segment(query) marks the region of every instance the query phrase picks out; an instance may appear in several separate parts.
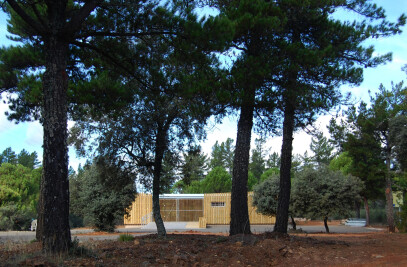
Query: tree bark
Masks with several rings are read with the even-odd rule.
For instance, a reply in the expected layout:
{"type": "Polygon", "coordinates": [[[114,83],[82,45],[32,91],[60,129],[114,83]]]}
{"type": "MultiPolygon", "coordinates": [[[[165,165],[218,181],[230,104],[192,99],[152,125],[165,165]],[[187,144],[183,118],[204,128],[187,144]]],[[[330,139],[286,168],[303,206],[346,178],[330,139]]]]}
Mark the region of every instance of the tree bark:
{"type": "Polygon", "coordinates": [[[369,226],[370,224],[370,214],[368,200],[366,197],[363,197],[364,203],[365,212],[366,216],[366,226],[369,226]]]}
{"type": "Polygon", "coordinates": [[[44,178],[44,173],[42,173],[42,175],[40,185],[40,194],[37,209],[38,214],[37,215],[37,222],[36,235],[36,239],[38,242],[42,242],[43,232],[42,233],[43,225],[44,214],[42,200],[43,199],[42,190],[42,181],[44,178]]]}
{"type": "Polygon", "coordinates": [[[160,181],[162,169],[162,163],[166,146],[166,130],[160,127],[157,131],[156,141],[154,166],[153,177],[153,214],[154,218],[157,228],[157,232],[158,236],[162,237],[166,237],[166,230],[160,212],[159,193],[160,195],[160,181]]]}
{"type": "Polygon", "coordinates": [[[355,214],[356,218],[360,219],[358,218],[360,218],[360,201],[355,201],[355,214]]]}
{"type": "Polygon", "coordinates": [[[295,114],[293,105],[288,101],[286,101],[286,105],[284,113],[283,132],[283,137],[281,153],[280,178],[280,187],[277,210],[276,219],[274,230],[276,232],[283,233],[287,233],[288,220],[291,184],[291,175],[292,153],[292,148],[294,125],[295,114]]]}
{"type": "Polygon", "coordinates": [[[394,214],[393,207],[393,200],[392,187],[391,168],[391,159],[390,161],[391,155],[391,149],[387,149],[386,154],[386,187],[385,191],[386,199],[386,212],[387,222],[389,230],[389,232],[395,232],[394,214]]]}
{"type": "Polygon", "coordinates": [[[49,37],[45,41],[46,69],[43,78],[43,108],[42,112],[44,136],[43,139],[43,176],[41,182],[41,194],[39,212],[39,220],[38,239],[42,242],[43,250],[47,253],[63,253],[69,250],[71,243],[71,236],[69,222],[69,194],[67,136],[67,97],[68,77],[66,72],[68,45],[54,37],[49,37]]]}
{"type": "Polygon", "coordinates": [[[21,1],[7,0],[8,4],[26,23],[36,35],[41,38],[45,55],[45,71],[42,79],[43,85],[43,101],[42,118],[44,135],[43,140],[43,170],[38,211],[36,239],[42,243],[44,252],[58,254],[67,252],[71,244],[71,237],[69,225],[69,195],[67,139],[67,100],[68,76],[66,72],[68,53],[68,42],[73,38],[73,34],[81,29],[81,25],[97,5],[97,1],[86,1],[76,16],[71,18],[68,27],[66,27],[67,1],[46,1],[44,9],[46,13],[42,19],[37,17],[35,19],[28,14],[23,6],[30,5],[35,5],[39,3],[27,3],[21,1]]]}
{"type": "Polygon", "coordinates": [[[236,144],[233,167],[232,192],[231,191],[230,235],[243,234],[251,234],[249,217],[248,212],[247,186],[249,165],[251,134],[253,125],[254,103],[254,92],[249,92],[244,105],[242,105],[238,124],[236,144]]]}
{"type": "Polygon", "coordinates": [[[291,216],[291,221],[293,228],[293,230],[296,230],[296,224],[293,216],[291,214],[290,218],[291,216]]]}
{"type": "Polygon", "coordinates": [[[326,232],[327,233],[329,233],[329,228],[327,223],[328,219],[328,218],[326,215],[324,218],[324,224],[326,232]]]}

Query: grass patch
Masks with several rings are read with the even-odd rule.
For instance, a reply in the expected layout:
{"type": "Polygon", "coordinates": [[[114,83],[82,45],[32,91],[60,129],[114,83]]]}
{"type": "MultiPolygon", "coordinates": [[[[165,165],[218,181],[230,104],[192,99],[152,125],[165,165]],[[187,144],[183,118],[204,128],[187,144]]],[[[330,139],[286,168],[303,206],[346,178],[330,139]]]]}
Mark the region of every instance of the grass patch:
{"type": "Polygon", "coordinates": [[[124,242],[129,242],[134,240],[135,238],[135,237],[129,234],[120,234],[119,238],[118,239],[119,241],[124,242]]]}

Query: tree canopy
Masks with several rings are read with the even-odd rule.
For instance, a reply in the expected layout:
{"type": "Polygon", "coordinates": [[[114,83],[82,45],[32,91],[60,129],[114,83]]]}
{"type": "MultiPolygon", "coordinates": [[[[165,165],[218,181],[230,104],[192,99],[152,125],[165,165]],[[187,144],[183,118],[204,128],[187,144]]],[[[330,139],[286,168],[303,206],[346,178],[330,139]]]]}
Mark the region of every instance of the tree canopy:
{"type": "Polygon", "coordinates": [[[70,176],[71,202],[70,210],[72,214],[83,219],[86,226],[90,226],[100,231],[104,231],[113,232],[118,220],[121,221],[127,210],[136,197],[136,190],[133,177],[131,173],[127,173],[118,166],[113,165],[104,159],[100,158],[95,160],[92,164],[85,166],[83,170],[70,176]]]}
{"type": "Polygon", "coordinates": [[[149,15],[156,5],[151,1],[129,1],[125,4],[121,1],[42,1],[32,2],[8,0],[1,8],[10,15],[8,31],[16,36],[14,40],[22,42],[22,47],[1,49],[1,68],[7,72],[2,74],[1,91],[15,92],[19,94],[18,103],[12,102],[11,108],[18,111],[9,117],[18,120],[40,119],[44,128],[43,149],[43,177],[41,185],[41,193],[37,237],[42,243],[44,251],[51,253],[67,252],[72,243],[69,226],[69,202],[67,136],[68,87],[72,82],[88,78],[92,69],[100,70],[98,66],[88,65],[84,57],[94,54],[88,51],[96,52],[99,56],[117,63],[120,56],[115,56],[119,50],[110,45],[117,41],[131,38],[135,41],[149,33],[163,34],[162,30],[146,25],[147,20],[153,24],[149,15]],[[13,50],[17,52],[18,57],[7,57],[13,50]],[[16,103],[23,109],[15,109],[16,103]]]}
{"type": "Polygon", "coordinates": [[[294,182],[291,202],[293,210],[310,218],[323,218],[325,226],[327,232],[329,232],[329,228],[327,224],[328,217],[338,214],[344,216],[348,215],[353,207],[356,200],[360,200],[360,195],[359,195],[363,188],[363,182],[356,177],[349,175],[345,176],[339,171],[332,171],[325,167],[314,169],[309,168],[298,174],[294,182]]]}
{"type": "Polygon", "coordinates": [[[216,193],[231,192],[231,176],[222,166],[218,166],[211,170],[202,181],[194,181],[190,186],[186,188],[185,193],[216,193]]]}

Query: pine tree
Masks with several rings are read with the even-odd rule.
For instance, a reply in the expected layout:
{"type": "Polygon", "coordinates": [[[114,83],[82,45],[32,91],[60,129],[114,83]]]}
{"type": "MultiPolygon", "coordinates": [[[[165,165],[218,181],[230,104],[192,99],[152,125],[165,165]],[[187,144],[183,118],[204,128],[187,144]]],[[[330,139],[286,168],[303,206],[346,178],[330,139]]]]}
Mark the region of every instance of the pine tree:
{"type": "Polygon", "coordinates": [[[311,140],[310,148],[314,155],[312,156],[312,160],[319,166],[325,165],[329,165],[330,162],[333,157],[332,151],[333,153],[334,148],[328,141],[328,139],[324,136],[322,132],[317,132],[315,138],[313,137],[311,140]]]}
{"type": "MultiPolygon", "coordinates": [[[[370,109],[371,112],[367,122],[374,126],[374,134],[375,138],[380,144],[381,151],[384,156],[385,167],[385,180],[386,184],[385,188],[386,204],[386,214],[389,231],[394,233],[395,227],[393,205],[393,200],[392,185],[393,187],[392,161],[394,161],[395,147],[399,142],[391,138],[391,121],[402,114],[407,106],[407,89],[403,87],[403,83],[395,84],[397,85],[392,84],[392,89],[388,90],[382,85],[380,86],[379,91],[374,97],[371,97],[371,101],[372,105],[370,109]]],[[[407,127],[405,126],[400,129],[405,131],[407,127]]]]}
{"type": "Polygon", "coordinates": [[[207,159],[206,155],[201,152],[201,146],[196,146],[191,149],[186,153],[182,154],[184,159],[181,168],[181,175],[180,173],[182,183],[182,187],[190,186],[193,181],[202,181],[205,177],[205,173],[207,169],[207,159]]]}
{"type": "Polygon", "coordinates": [[[108,70],[108,73],[96,73],[94,78],[97,85],[104,86],[100,82],[106,74],[121,93],[131,92],[130,101],[119,108],[105,112],[100,112],[110,104],[97,102],[91,105],[87,111],[77,116],[82,120],[72,133],[79,137],[71,140],[82,142],[80,136],[88,136],[82,133],[97,133],[97,153],[137,173],[137,179],[147,188],[152,190],[154,220],[157,226],[159,236],[165,236],[166,232],[160,211],[159,196],[163,189],[162,180],[165,166],[163,162],[166,155],[182,153],[188,145],[192,145],[203,136],[203,127],[208,117],[215,113],[217,109],[212,100],[214,92],[219,86],[223,74],[218,70],[216,58],[205,50],[206,46],[204,35],[205,25],[197,20],[196,16],[192,14],[190,8],[185,10],[175,5],[174,10],[167,11],[162,8],[158,8],[152,19],[162,21],[166,29],[177,29],[176,34],[145,36],[136,45],[131,41],[118,45],[123,51],[123,63],[129,66],[128,71],[124,73],[109,61],[99,62],[102,68],[108,70]],[[138,77],[144,82],[138,83],[133,82],[134,77],[138,77]]]}
{"type": "Polygon", "coordinates": [[[261,175],[263,174],[266,169],[265,164],[265,158],[264,160],[265,154],[264,148],[265,140],[262,138],[255,140],[256,148],[252,150],[251,161],[249,165],[249,170],[254,176],[257,180],[259,183],[261,175]]]}
{"type": "Polygon", "coordinates": [[[338,89],[340,85],[345,83],[358,84],[362,81],[363,67],[374,67],[389,60],[390,54],[374,57],[372,47],[363,47],[362,42],[370,37],[387,36],[400,32],[400,26],[405,25],[405,16],[400,16],[398,23],[390,23],[385,20],[386,17],[382,9],[365,1],[306,1],[308,2],[283,0],[278,2],[287,19],[282,35],[281,42],[277,48],[280,52],[275,54],[283,56],[284,66],[274,77],[275,85],[279,90],[279,95],[282,103],[279,108],[279,112],[274,113],[270,121],[274,121],[283,114],[284,118],[282,124],[283,141],[281,153],[280,190],[278,209],[274,231],[283,233],[287,232],[288,211],[291,185],[290,178],[292,155],[292,144],[294,130],[313,122],[318,114],[328,110],[339,103],[341,95],[338,89]],[[332,19],[331,14],[340,8],[355,11],[368,19],[361,22],[347,23],[332,19]],[[379,25],[373,25],[373,21],[380,21],[379,25]]]}
{"type": "Polygon", "coordinates": [[[233,144],[234,140],[230,138],[227,138],[227,140],[219,145],[218,141],[217,140],[212,148],[211,156],[209,164],[209,169],[213,169],[217,167],[222,167],[227,170],[231,175],[233,170],[233,165],[234,149],[233,144]]]}
{"type": "Polygon", "coordinates": [[[267,168],[279,168],[281,163],[281,160],[280,156],[277,152],[273,152],[273,153],[269,155],[269,158],[266,163],[267,168]]]}
{"type": "Polygon", "coordinates": [[[283,21],[279,9],[274,2],[261,0],[245,0],[243,1],[211,1],[221,12],[220,16],[228,19],[232,26],[233,37],[228,44],[230,48],[237,49],[239,54],[230,70],[231,76],[231,84],[229,88],[230,99],[227,104],[240,112],[237,128],[235,151],[233,162],[230,234],[232,235],[251,232],[247,204],[247,188],[249,168],[251,135],[252,134],[254,118],[259,114],[256,109],[262,109],[273,110],[275,103],[274,98],[271,102],[264,96],[268,92],[266,76],[270,72],[274,72],[276,63],[271,47],[276,44],[276,33],[280,28],[283,21]]]}
{"type": "MultiPolygon", "coordinates": [[[[93,53],[86,53],[91,51],[116,63],[115,52],[108,49],[116,46],[108,46],[119,39],[131,38],[136,39],[147,34],[150,28],[146,23],[150,18],[148,14],[154,6],[151,2],[127,1],[124,5],[123,1],[38,1],[34,2],[7,0],[3,8],[10,16],[9,25],[9,31],[17,36],[15,40],[25,43],[21,47],[7,49],[7,52],[15,50],[24,52],[19,55],[31,55],[27,57],[20,56],[21,62],[15,61],[13,57],[8,57],[5,63],[2,58],[2,68],[6,66],[9,73],[2,75],[1,92],[5,91],[22,93],[20,98],[27,109],[18,109],[16,115],[10,114],[11,119],[19,116],[21,120],[40,119],[44,127],[43,154],[43,179],[41,183],[41,193],[37,235],[37,239],[42,242],[44,251],[51,253],[66,253],[71,245],[71,238],[68,219],[69,211],[67,136],[68,84],[75,79],[79,80],[87,78],[93,66],[87,65],[83,58],[93,53]],[[139,26],[139,28],[129,28],[129,22],[139,26]],[[35,69],[39,72],[25,72],[29,69],[35,69]],[[104,42],[104,47],[97,46],[104,42]]],[[[158,34],[162,34],[161,30],[150,30],[158,34]]]]}
{"type": "Polygon", "coordinates": [[[16,154],[12,149],[11,147],[7,147],[0,155],[0,164],[5,163],[16,164],[18,163],[18,159],[16,154]]]}
{"type": "Polygon", "coordinates": [[[39,164],[40,163],[37,158],[37,153],[35,152],[29,153],[24,149],[22,150],[21,150],[17,157],[17,161],[19,165],[20,164],[31,169],[35,169],[39,164]]]}

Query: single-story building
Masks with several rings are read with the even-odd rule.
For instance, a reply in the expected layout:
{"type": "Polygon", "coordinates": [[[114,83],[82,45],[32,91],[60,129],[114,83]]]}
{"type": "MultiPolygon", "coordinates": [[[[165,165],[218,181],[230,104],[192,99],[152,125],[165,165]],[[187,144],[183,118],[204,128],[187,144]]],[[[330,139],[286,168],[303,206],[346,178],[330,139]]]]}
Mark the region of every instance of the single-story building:
{"type": "MultiPolygon", "coordinates": [[[[185,222],[198,221],[202,224],[230,224],[231,193],[212,193],[210,194],[166,194],[160,195],[160,201],[161,215],[164,221],[169,222],[185,222]]],[[[130,208],[129,215],[124,217],[124,225],[142,225],[153,221],[152,208],[152,194],[139,193],[130,208]]],[[[275,224],[275,217],[266,216],[256,212],[256,208],[252,205],[253,197],[253,192],[248,192],[248,208],[250,224],[275,224]]]]}

